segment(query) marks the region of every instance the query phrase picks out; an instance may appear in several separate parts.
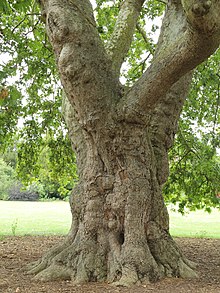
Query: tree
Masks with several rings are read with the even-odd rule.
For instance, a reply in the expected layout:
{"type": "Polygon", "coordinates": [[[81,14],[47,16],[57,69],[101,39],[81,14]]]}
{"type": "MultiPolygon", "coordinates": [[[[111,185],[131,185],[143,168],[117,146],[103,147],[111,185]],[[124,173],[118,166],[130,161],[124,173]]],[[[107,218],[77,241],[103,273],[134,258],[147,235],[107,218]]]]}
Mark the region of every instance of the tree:
{"type": "Polygon", "coordinates": [[[166,202],[178,203],[178,210],[183,213],[185,207],[193,210],[202,208],[209,212],[211,211],[211,207],[215,206],[219,207],[219,203],[216,196],[220,188],[219,183],[220,168],[217,149],[219,149],[219,126],[220,118],[219,114],[220,96],[219,68],[218,64],[220,55],[220,49],[205,62],[198,67],[193,76],[191,88],[183,108],[174,145],[169,153],[170,159],[170,175],[167,182],[164,187],[163,192],[166,202]]]}
{"type": "MultiPolygon", "coordinates": [[[[71,229],[65,241],[53,249],[30,268],[39,280],[64,279],[72,278],[75,282],[108,280],[120,285],[129,285],[139,282],[155,281],[165,276],[192,277],[196,275],[193,270],[194,266],[181,252],[169,233],[169,218],[162,194],[162,188],[168,177],[168,151],[173,144],[179,118],[192,78],[192,70],[199,64],[215,52],[220,42],[220,4],[216,1],[169,1],[165,13],[158,43],[151,64],[132,86],[128,88],[121,85],[119,79],[121,67],[131,45],[132,39],[139,15],[144,13],[152,3],[143,0],[117,1],[120,6],[117,20],[112,31],[107,31],[111,38],[102,41],[99,34],[106,27],[97,27],[91,4],[88,0],[65,1],[57,0],[40,0],[42,14],[45,19],[47,32],[55,54],[61,80],[65,93],[63,97],[63,110],[71,141],[76,155],[79,174],[79,181],[72,193],[70,202],[73,220],[71,229]]],[[[105,1],[97,1],[101,9],[105,1]]]]}
{"type": "Polygon", "coordinates": [[[7,199],[11,185],[15,183],[16,182],[15,177],[15,173],[14,169],[10,166],[0,157],[0,200],[2,200],[7,199]]]}

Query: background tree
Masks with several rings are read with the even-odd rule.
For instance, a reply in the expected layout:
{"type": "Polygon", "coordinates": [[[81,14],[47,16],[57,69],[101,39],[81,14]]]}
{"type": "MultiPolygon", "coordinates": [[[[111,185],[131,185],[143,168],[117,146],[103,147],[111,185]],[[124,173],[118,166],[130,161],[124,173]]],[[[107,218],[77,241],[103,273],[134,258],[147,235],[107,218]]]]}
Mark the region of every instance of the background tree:
{"type": "Polygon", "coordinates": [[[10,188],[15,181],[15,174],[14,169],[10,166],[6,164],[2,158],[0,158],[0,200],[8,199],[7,198],[9,193],[10,188]]]}
{"type": "MultiPolygon", "coordinates": [[[[46,18],[47,31],[55,53],[58,67],[67,98],[64,98],[63,110],[70,138],[76,153],[79,172],[79,183],[72,193],[71,203],[73,221],[71,230],[65,242],[54,249],[32,268],[39,279],[71,278],[76,281],[103,280],[115,281],[123,285],[157,279],[166,275],[181,276],[193,276],[192,265],[181,253],[169,234],[168,216],[161,192],[162,187],[168,177],[168,150],[172,146],[180,113],[191,82],[191,70],[215,51],[219,44],[219,5],[215,2],[189,2],[172,1],[168,3],[158,44],[151,64],[141,76],[147,64],[142,60],[138,69],[133,67],[129,73],[135,73],[132,77],[132,81],[138,80],[129,88],[122,86],[119,81],[120,69],[126,55],[134,57],[128,58],[131,65],[139,58],[142,50],[135,50],[131,43],[139,15],[140,18],[134,40],[147,42],[146,51],[153,55],[154,46],[144,33],[143,27],[146,16],[163,12],[161,6],[152,1],[121,1],[109,3],[112,9],[106,9],[105,1],[97,1],[97,26],[93,16],[93,12],[89,1],[68,1],[64,2],[42,1],[42,16],[46,18]],[[108,26],[103,24],[105,17],[100,17],[102,10],[109,20],[108,26]],[[112,16],[117,16],[116,24],[112,16]]],[[[41,107],[51,118],[43,128],[52,123],[51,129],[55,132],[54,124],[57,120],[60,125],[59,106],[51,116],[51,102],[45,109],[42,105],[44,99],[38,85],[49,84],[41,77],[48,74],[46,66],[42,64],[43,75],[39,74],[39,67],[35,67],[32,73],[41,79],[33,82],[29,90],[36,107],[26,108],[29,116],[27,138],[34,138],[33,149],[38,149],[40,140],[36,112],[41,107]],[[33,92],[38,94],[34,98],[33,92]]],[[[15,9],[16,17],[21,17],[17,12],[19,2],[8,5],[4,1],[4,10],[15,9]]],[[[31,45],[33,38],[42,38],[42,34],[34,33],[30,39],[26,38],[31,45]]],[[[14,31],[28,20],[26,16],[20,20],[14,31]]],[[[26,15],[29,9],[20,4],[26,15]]],[[[24,48],[19,40],[17,49],[24,48]]],[[[7,37],[11,32],[4,27],[7,37]]],[[[13,118],[7,127],[15,124],[13,118]]],[[[26,60],[32,64],[34,57],[26,60]]],[[[40,49],[46,43],[40,42],[40,49]]],[[[179,156],[174,157],[174,161],[179,160],[179,156]]],[[[212,199],[208,203],[216,204],[212,199]]],[[[18,61],[19,67],[24,65],[18,61]]],[[[25,67],[20,69],[25,73],[25,67]]],[[[20,34],[16,37],[20,40],[20,34]]]]}
{"type": "Polygon", "coordinates": [[[2,187],[6,192],[1,192],[1,199],[18,200],[54,199],[68,199],[73,187],[77,181],[77,174],[74,153],[68,157],[70,145],[66,145],[70,142],[60,137],[54,137],[51,139],[48,135],[43,138],[41,146],[39,150],[38,157],[35,156],[36,153],[30,149],[34,146],[27,143],[29,142],[15,136],[14,140],[11,140],[12,145],[7,147],[5,151],[0,156],[2,161],[0,170],[2,174],[8,173],[4,167],[13,171],[4,178],[2,178],[2,187]],[[67,156],[70,160],[62,160],[62,156],[67,156]],[[56,152],[52,152],[53,148],[59,150],[56,152]],[[33,158],[30,154],[34,154],[33,158]],[[8,179],[6,183],[6,178],[8,179]]]}
{"type": "Polygon", "coordinates": [[[184,105],[179,124],[179,128],[174,145],[170,152],[170,175],[164,190],[164,194],[167,202],[179,203],[179,211],[184,212],[184,206],[192,210],[204,208],[205,210],[210,211],[212,206],[219,205],[216,195],[220,187],[219,184],[220,167],[219,162],[219,129],[219,120],[220,90],[219,67],[220,49],[215,54],[205,62],[198,67],[193,76],[191,89],[184,105]]]}

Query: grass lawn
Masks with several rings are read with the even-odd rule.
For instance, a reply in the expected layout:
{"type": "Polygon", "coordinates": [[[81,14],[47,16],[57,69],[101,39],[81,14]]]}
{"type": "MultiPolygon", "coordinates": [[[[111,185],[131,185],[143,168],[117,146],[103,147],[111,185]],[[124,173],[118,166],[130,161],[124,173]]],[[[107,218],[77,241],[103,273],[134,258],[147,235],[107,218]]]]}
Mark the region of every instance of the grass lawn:
{"type": "Polygon", "coordinates": [[[170,216],[170,231],[173,236],[178,237],[187,237],[210,238],[220,238],[220,211],[216,209],[212,209],[214,210],[209,214],[206,212],[200,210],[193,212],[191,212],[183,216],[180,213],[176,213],[171,211],[169,212],[170,216]]]}
{"type": "MultiPolygon", "coordinates": [[[[50,202],[20,202],[0,201],[0,235],[57,235],[66,234],[70,228],[71,222],[71,216],[69,203],[60,201],[50,202]]],[[[217,209],[210,214],[200,211],[192,212],[184,216],[180,214],[170,211],[170,230],[172,235],[176,237],[193,237],[220,238],[220,213],[217,209]]]]}
{"type": "Polygon", "coordinates": [[[59,235],[66,234],[69,230],[71,223],[71,216],[70,207],[68,202],[57,201],[51,202],[34,202],[4,201],[0,201],[0,235],[59,235]]]}

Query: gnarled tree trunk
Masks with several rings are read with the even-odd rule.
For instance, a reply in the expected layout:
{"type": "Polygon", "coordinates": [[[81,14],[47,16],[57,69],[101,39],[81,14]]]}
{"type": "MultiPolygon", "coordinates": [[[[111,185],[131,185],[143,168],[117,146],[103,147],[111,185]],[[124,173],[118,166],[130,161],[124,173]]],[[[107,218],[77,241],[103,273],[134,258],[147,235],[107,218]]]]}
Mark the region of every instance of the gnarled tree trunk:
{"type": "Polygon", "coordinates": [[[64,112],[74,150],[76,154],[79,173],[79,182],[73,191],[71,199],[72,225],[69,234],[64,242],[51,250],[39,261],[32,266],[30,272],[35,273],[37,279],[48,280],[61,278],[66,279],[71,278],[74,282],[97,281],[107,281],[122,285],[128,285],[140,282],[154,281],[166,276],[191,277],[197,275],[193,270],[193,264],[184,257],[169,233],[169,217],[162,195],[162,187],[168,176],[168,150],[172,145],[179,117],[191,80],[191,70],[211,54],[219,44],[219,15],[220,5],[215,1],[169,1],[164,19],[156,53],[152,64],[131,89],[125,91],[119,82],[119,73],[121,65],[130,45],[136,22],[144,1],[140,0],[123,1],[116,25],[109,44],[104,48],[101,42],[96,28],[91,5],[88,0],[65,1],[41,0],[42,8],[46,16],[47,31],[55,52],[62,82],[67,98],[64,98],[64,112]]]}

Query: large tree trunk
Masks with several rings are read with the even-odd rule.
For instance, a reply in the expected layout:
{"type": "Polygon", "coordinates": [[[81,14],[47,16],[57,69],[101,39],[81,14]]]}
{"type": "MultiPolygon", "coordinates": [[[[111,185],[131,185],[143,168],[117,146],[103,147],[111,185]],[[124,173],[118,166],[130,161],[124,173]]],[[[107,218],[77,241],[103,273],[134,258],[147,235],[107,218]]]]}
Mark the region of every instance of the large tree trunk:
{"type": "MultiPolygon", "coordinates": [[[[169,233],[169,217],[162,195],[162,187],[168,176],[168,150],[172,145],[181,109],[189,87],[192,69],[211,54],[219,44],[219,17],[213,26],[205,26],[210,21],[207,5],[201,8],[205,16],[193,17],[191,6],[195,1],[169,1],[168,7],[163,24],[157,50],[152,64],[130,90],[124,91],[119,82],[119,70],[130,45],[137,19],[144,1],[140,0],[123,1],[116,26],[111,38],[111,43],[104,48],[98,35],[89,0],[42,0],[41,3],[46,17],[47,31],[55,52],[63,86],[67,97],[64,103],[64,112],[74,150],[76,154],[79,173],[79,182],[73,191],[71,199],[72,225],[66,241],[54,248],[39,261],[31,266],[30,272],[37,274],[36,278],[41,280],[62,279],[71,279],[76,282],[95,281],[107,281],[122,285],[128,285],[140,282],[154,281],[166,276],[185,277],[192,277],[196,275],[193,269],[193,264],[184,257],[169,233]]],[[[220,9],[219,5],[214,2],[214,8],[220,9]]],[[[212,13],[216,10],[210,9],[212,13]]]]}
{"type": "Polygon", "coordinates": [[[189,82],[190,76],[173,87],[166,99],[166,103],[159,105],[149,118],[149,126],[136,123],[129,123],[115,120],[111,115],[106,116],[104,120],[96,121],[96,127],[89,131],[79,125],[75,111],[66,99],[64,103],[64,110],[70,135],[77,158],[80,178],[79,183],[73,191],[70,201],[73,220],[70,232],[65,242],[52,250],[39,262],[35,265],[31,272],[38,273],[36,278],[42,280],[48,280],[60,278],[71,279],[76,282],[95,281],[107,281],[126,286],[139,282],[145,282],[154,281],[166,276],[185,277],[194,277],[193,264],[184,257],[169,233],[169,216],[162,195],[161,187],[168,177],[168,150],[173,141],[173,134],[176,130],[176,124],[189,82]],[[173,99],[179,100],[175,107],[171,107],[173,99]],[[172,129],[171,133],[166,133],[164,129],[172,129]]]}
{"type": "MultiPolygon", "coordinates": [[[[161,192],[161,183],[167,175],[163,172],[159,175],[157,155],[152,145],[149,128],[142,125],[115,121],[106,119],[98,124],[94,130],[89,132],[83,129],[77,140],[75,135],[74,141],[77,146],[76,151],[79,164],[81,168],[79,185],[74,189],[70,202],[73,219],[72,226],[64,247],[62,245],[44,257],[38,266],[34,268],[34,272],[43,271],[36,275],[38,279],[47,280],[55,278],[72,278],[75,282],[96,281],[102,281],[117,282],[123,285],[128,285],[138,282],[155,281],[164,276],[191,277],[195,275],[191,269],[191,265],[182,254],[169,233],[169,219],[167,211],[161,192]]],[[[163,153],[163,159],[167,160],[167,154],[163,153]]]]}

